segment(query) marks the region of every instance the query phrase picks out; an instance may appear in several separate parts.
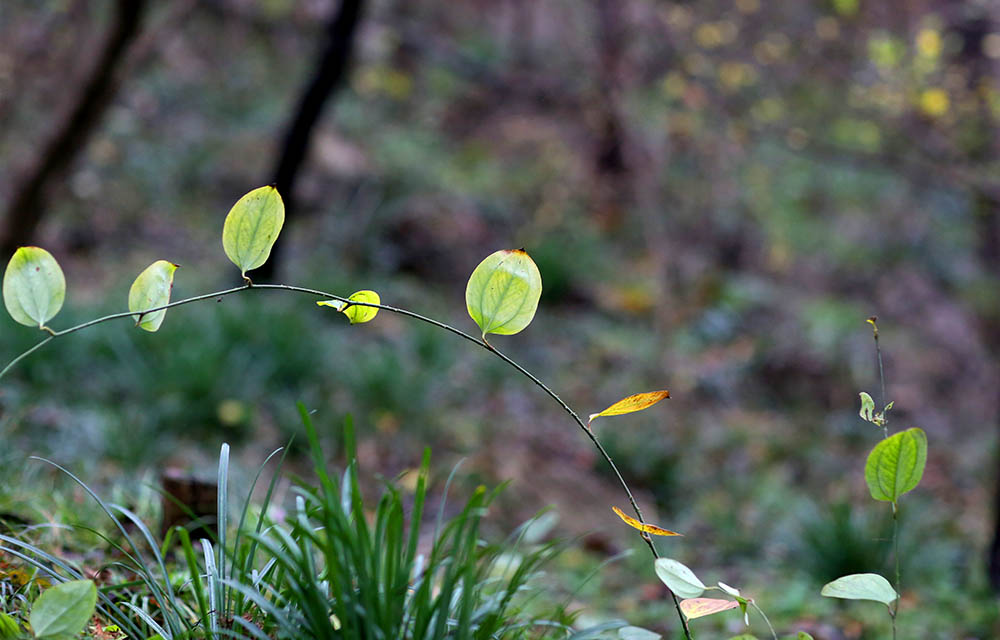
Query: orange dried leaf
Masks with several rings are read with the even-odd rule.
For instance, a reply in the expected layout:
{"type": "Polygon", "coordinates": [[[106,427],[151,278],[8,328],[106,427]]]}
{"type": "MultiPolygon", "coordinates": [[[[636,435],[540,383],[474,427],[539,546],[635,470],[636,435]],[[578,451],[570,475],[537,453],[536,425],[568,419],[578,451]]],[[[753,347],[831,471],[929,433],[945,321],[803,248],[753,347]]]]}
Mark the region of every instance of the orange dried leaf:
{"type": "Polygon", "coordinates": [[[682,534],[665,529],[654,525],[643,523],[636,519],[626,514],[617,507],[612,506],[612,510],[628,525],[645,533],[660,536],[682,536],[682,534]]]}
{"type": "Polygon", "coordinates": [[[739,607],[740,603],[736,601],[730,600],[707,598],[693,598],[680,601],[680,609],[689,620],[710,615],[739,607]]]}
{"type": "Polygon", "coordinates": [[[596,417],[603,416],[610,416],[626,414],[646,409],[666,398],[670,397],[669,391],[665,390],[647,392],[633,395],[625,398],[615,403],[599,413],[594,413],[589,416],[589,421],[593,421],[596,417]]]}

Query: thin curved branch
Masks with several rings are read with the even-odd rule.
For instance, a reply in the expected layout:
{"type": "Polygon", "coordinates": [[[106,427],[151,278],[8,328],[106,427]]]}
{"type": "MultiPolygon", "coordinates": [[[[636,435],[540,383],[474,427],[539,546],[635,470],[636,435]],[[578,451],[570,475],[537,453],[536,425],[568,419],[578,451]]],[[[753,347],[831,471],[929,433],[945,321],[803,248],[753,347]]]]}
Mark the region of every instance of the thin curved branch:
{"type": "MultiPolygon", "coordinates": [[[[257,284],[248,281],[245,285],[189,298],[137,312],[128,311],[107,315],[60,331],[56,331],[10,362],[0,373],[0,379],[15,365],[29,355],[54,339],[71,334],[89,327],[118,319],[138,316],[139,320],[147,314],[208,299],[219,298],[247,290],[279,290],[295,292],[338,301],[351,305],[369,307],[412,318],[450,332],[490,352],[511,366],[537,386],[566,412],[594,445],[614,473],[626,495],[640,523],[645,523],[643,514],[630,488],[612,458],[589,427],[565,401],[541,380],[515,361],[485,341],[448,324],[409,310],[384,304],[356,301],[320,290],[281,284],[257,284]]],[[[671,592],[686,638],[691,638],[687,622],[680,609],[677,597],[671,592]]],[[[650,535],[640,533],[655,559],[660,557],[650,535]]]]}

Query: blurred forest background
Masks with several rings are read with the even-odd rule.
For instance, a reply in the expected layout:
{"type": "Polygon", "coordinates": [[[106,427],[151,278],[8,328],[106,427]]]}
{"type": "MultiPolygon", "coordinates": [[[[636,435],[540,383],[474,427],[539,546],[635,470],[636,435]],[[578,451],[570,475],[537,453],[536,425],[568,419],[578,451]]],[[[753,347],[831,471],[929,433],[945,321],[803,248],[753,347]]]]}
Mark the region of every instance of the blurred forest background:
{"type": "MultiPolygon", "coordinates": [[[[655,522],[687,534],[660,547],[706,576],[743,586],[784,629],[803,628],[827,638],[877,637],[885,611],[819,598],[821,584],[846,572],[887,570],[888,509],[870,500],[863,478],[864,458],[882,433],[858,418],[858,391],[880,397],[869,316],[879,317],[892,430],[918,425],[927,431],[931,451],[923,484],[903,505],[904,637],[998,638],[996,542],[1000,369],[1000,4],[986,0],[491,0],[3,0],[0,14],[0,247],[39,243],[60,259],[68,279],[68,303],[55,328],[124,309],[128,284],[143,267],[160,257],[178,263],[174,299],[227,287],[239,280],[220,248],[222,220],[235,199],[260,184],[277,183],[291,210],[267,280],[342,292],[372,287],[384,300],[469,329],[463,285],[477,262],[496,249],[524,247],[541,268],[545,292],[532,327],[497,344],[586,414],[634,392],[668,387],[673,399],[645,413],[605,421],[596,428],[655,522]]],[[[357,421],[363,467],[392,477],[417,465],[423,444],[433,446],[439,486],[460,458],[459,489],[511,481],[491,519],[499,536],[549,504],[559,519],[552,535],[581,538],[563,554],[553,580],[576,594],[587,617],[617,616],[666,632],[676,629],[671,606],[646,557],[639,553],[583,578],[609,556],[640,544],[608,509],[625,502],[609,472],[565,414],[501,362],[445,333],[385,314],[360,328],[298,296],[261,291],[173,310],[155,336],[113,323],[58,341],[19,365],[0,385],[0,507],[37,523],[58,512],[59,479],[26,456],[45,454],[89,479],[150,481],[166,465],[210,474],[220,441],[231,441],[248,471],[300,429],[294,402],[304,400],[335,442],[345,414],[357,421]]],[[[5,362],[36,342],[39,335],[4,319],[0,342],[5,362]]],[[[739,630],[737,615],[715,623],[739,630]]]]}

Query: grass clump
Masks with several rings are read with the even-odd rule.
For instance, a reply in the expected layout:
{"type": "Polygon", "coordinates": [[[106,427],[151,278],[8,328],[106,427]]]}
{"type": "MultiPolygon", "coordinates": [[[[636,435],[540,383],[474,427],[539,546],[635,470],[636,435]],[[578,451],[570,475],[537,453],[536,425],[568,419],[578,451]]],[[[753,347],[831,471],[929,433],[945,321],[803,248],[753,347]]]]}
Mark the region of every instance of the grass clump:
{"type": "MultiPolygon", "coordinates": [[[[13,638],[27,637],[29,604],[50,585],[95,578],[99,585],[97,606],[86,635],[95,638],[117,637],[177,639],[376,638],[563,638],[572,636],[573,617],[562,606],[540,601],[535,581],[542,566],[557,553],[557,545],[529,543],[521,532],[496,545],[482,539],[481,524],[496,493],[480,486],[454,515],[446,517],[444,499],[433,518],[427,512],[430,449],[425,449],[412,493],[386,481],[376,502],[367,501],[361,492],[352,423],[348,420],[343,431],[347,466],[341,474],[329,472],[311,416],[300,406],[317,481],[296,480],[294,503],[282,519],[269,517],[276,479],[276,472],[260,505],[252,505],[249,497],[239,505],[239,522],[231,528],[229,515],[236,512],[228,498],[229,445],[223,445],[218,468],[219,516],[211,539],[192,540],[187,528],[175,527],[160,539],[130,508],[106,502],[69,471],[63,470],[94,500],[113,526],[112,533],[98,533],[107,545],[105,565],[95,568],[85,560],[62,558],[16,532],[0,535],[0,551],[5,559],[0,606],[13,638]]],[[[96,533],[93,526],[78,524],[74,527],[96,533]]]]}

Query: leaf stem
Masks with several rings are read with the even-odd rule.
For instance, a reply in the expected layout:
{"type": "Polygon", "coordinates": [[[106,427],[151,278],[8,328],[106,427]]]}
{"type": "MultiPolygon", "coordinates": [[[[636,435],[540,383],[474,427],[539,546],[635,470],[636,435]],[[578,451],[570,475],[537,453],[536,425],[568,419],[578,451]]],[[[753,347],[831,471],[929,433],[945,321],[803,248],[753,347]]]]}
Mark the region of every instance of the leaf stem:
{"type": "Polygon", "coordinates": [[[876,321],[876,316],[873,316],[867,320],[873,326],[873,336],[877,359],[880,383],[880,392],[881,396],[880,400],[882,408],[882,425],[885,439],[889,436],[887,426],[888,419],[886,414],[889,413],[884,409],[887,405],[887,400],[883,362],[879,340],[879,333],[876,321]]]}
{"type": "Polygon", "coordinates": [[[768,627],[771,633],[774,640],[778,640],[778,637],[774,628],[770,622],[768,618],[762,609],[752,600],[747,600],[750,604],[761,616],[764,620],[768,627]]]}
{"type": "MultiPolygon", "coordinates": [[[[63,330],[57,331],[11,361],[0,373],[0,379],[17,363],[52,340],[112,320],[150,313],[213,298],[219,298],[250,289],[257,290],[282,290],[307,294],[360,306],[366,306],[409,317],[450,332],[494,354],[530,380],[562,408],[588,437],[612,470],[626,494],[640,523],[645,523],[642,512],[630,488],[613,460],[591,429],[583,422],[575,411],[542,381],[515,361],[498,350],[483,339],[477,338],[451,325],[405,309],[384,304],[356,301],[323,291],[283,284],[258,284],[245,277],[246,285],[188,298],[142,311],[129,311],[107,315],[63,330]]],[[[686,638],[692,638],[686,619],[681,611],[677,595],[670,592],[686,638]]],[[[652,540],[647,534],[641,534],[655,559],[660,557],[652,540]]]]}
{"type": "Polygon", "coordinates": [[[892,634],[893,640],[895,640],[897,633],[896,622],[901,596],[901,578],[899,552],[899,541],[898,528],[899,524],[898,513],[898,508],[895,502],[892,505],[893,527],[893,551],[895,570],[895,582],[896,598],[890,611],[892,623],[892,634]]]}
{"type": "Polygon", "coordinates": [[[18,356],[14,359],[0,371],[0,379],[4,375],[19,362],[55,338],[55,335],[50,335],[18,356]]]}

